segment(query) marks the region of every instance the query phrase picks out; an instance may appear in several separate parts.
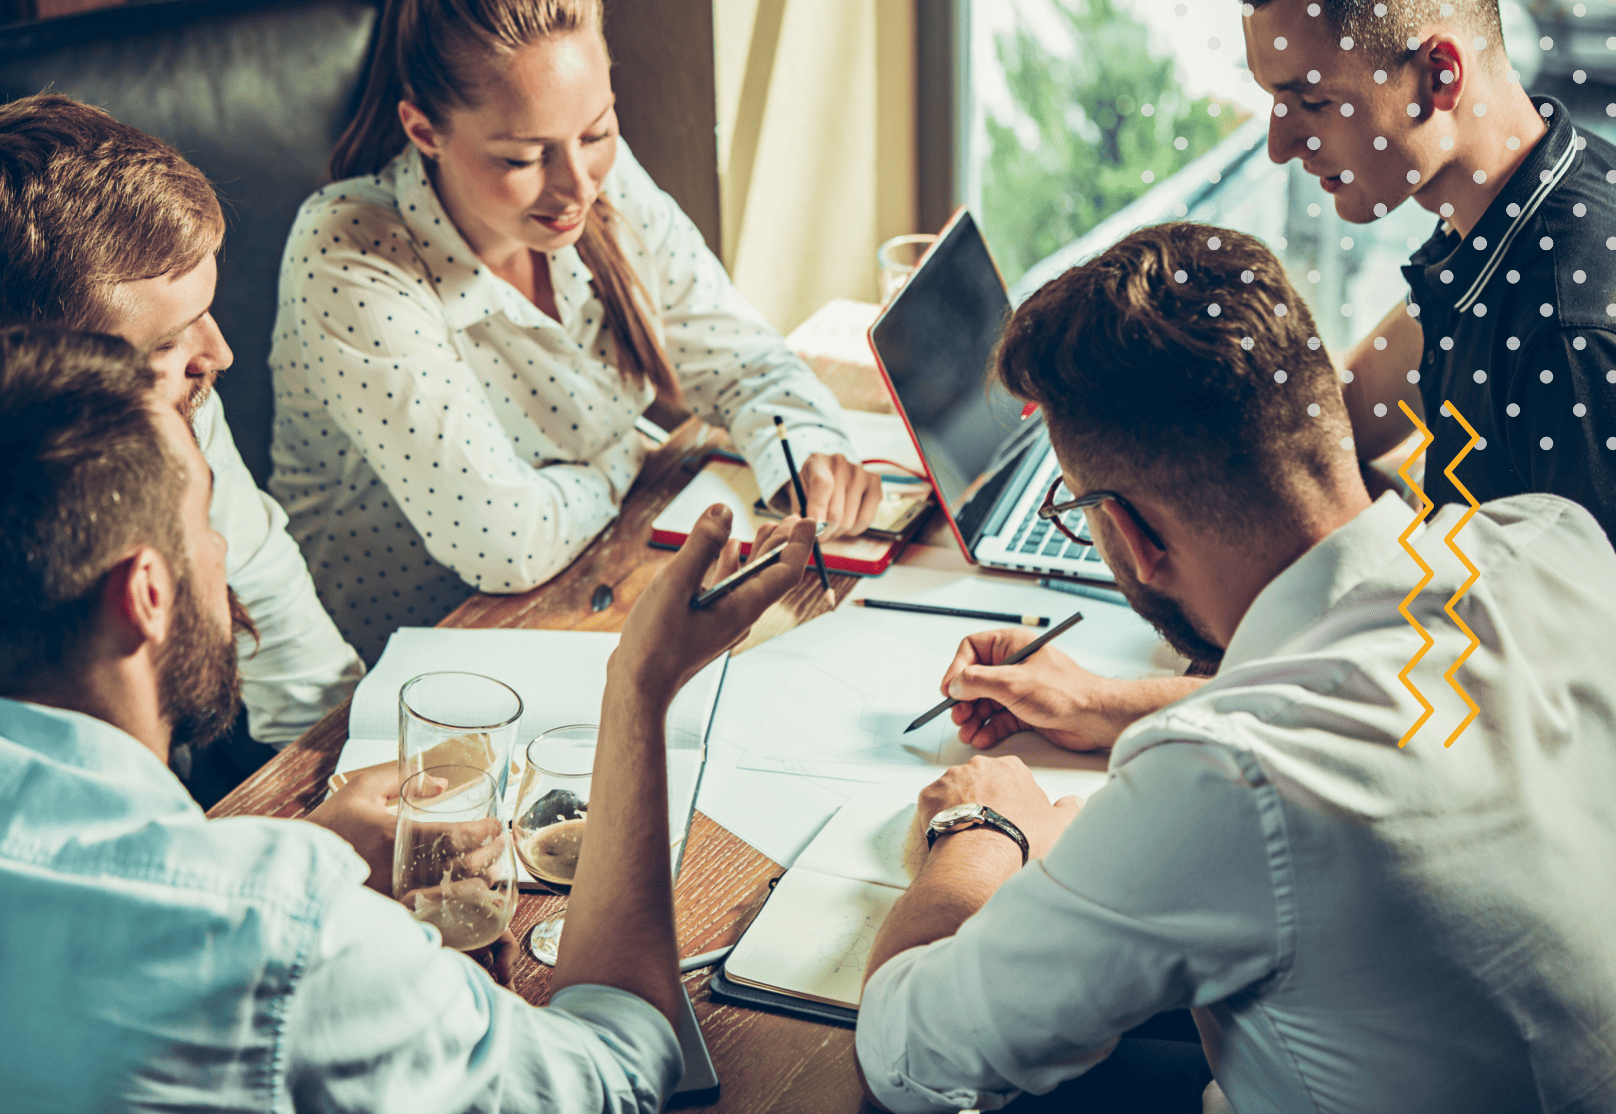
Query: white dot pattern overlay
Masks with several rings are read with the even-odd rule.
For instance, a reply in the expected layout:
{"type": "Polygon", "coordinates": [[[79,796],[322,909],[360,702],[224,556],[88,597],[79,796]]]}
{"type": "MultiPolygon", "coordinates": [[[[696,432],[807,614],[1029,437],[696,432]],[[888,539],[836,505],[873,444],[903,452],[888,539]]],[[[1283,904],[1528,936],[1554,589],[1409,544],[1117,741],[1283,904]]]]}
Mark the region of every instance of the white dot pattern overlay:
{"type": "MultiPolygon", "coordinates": [[[[646,449],[633,424],[653,400],[653,390],[624,384],[588,269],[570,246],[548,257],[559,322],[482,266],[444,212],[412,145],[378,175],[326,185],[301,206],[283,258],[272,358],[276,399],[272,491],[286,509],[326,608],[363,657],[374,662],[392,629],[436,623],[474,590],[506,594],[528,590],[558,574],[612,519],[639,470],[646,449]]],[[[788,480],[772,417],[785,417],[798,460],[817,452],[852,454],[833,396],[735,289],[696,228],[620,143],[602,190],[619,213],[618,241],[655,304],[661,338],[693,412],[726,428],[769,494],[788,480]]]]}

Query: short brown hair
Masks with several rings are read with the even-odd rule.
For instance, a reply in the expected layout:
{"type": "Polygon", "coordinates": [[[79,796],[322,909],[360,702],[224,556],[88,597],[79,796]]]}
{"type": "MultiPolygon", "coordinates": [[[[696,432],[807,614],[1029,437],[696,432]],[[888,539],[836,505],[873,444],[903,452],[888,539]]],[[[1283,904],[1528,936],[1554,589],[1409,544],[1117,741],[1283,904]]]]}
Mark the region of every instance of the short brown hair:
{"type": "Polygon", "coordinates": [[[179,517],[183,467],[166,443],[149,408],[155,376],[133,347],[117,338],[45,327],[0,330],[0,601],[0,694],[22,692],[33,682],[76,664],[98,611],[100,586],[113,565],[136,545],[152,545],[178,570],[187,567],[179,517]]]}
{"type": "Polygon", "coordinates": [[[57,94],[38,94],[0,106],[0,325],[53,324],[100,332],[112,331],[116,318],[110,295],[118,283],[189,271],[218,247],[224,226],[219,202],[209,181],[168,144],[121,123],[102,110],[57,94]]]}
{"type": "Polygon", "coordinates": [[[1321,481],[1355,459],[1340,383],[1307,309],[1269,249],[1250,235],[1198,224],[1175,223],[1139,229],[1097,257],[1050,281],[1016,310],[999,347],[996,372],[1013,394],[1041,404],[1055,445],[1089,488],[1149,492],[1186,518],[1230,540],[1240,540],[1298,518],[1289,496],[1300,471],[1321,481]]]}
{"type": "MultiPolygon", "coordinates": [[[[1502,26],[1498,0],[1318,0],[1320,7],[1318,18],[1324,19],[1336,39],[1351,38],[1353,50],[1361,52],[1369,64],[1382,67],[1401,67],[1415,55],[1406,42],[1426,22],[1436,20],[1467,33],[1484,35],[1490,49],[1482,55],[1488,60],[1504,58],[1502,26]],[[1384,15],[1375,13],[1377,7],[1383,7],[1384,15]],[[1443,7],[1450,8],[1451,14],[1443,15],[1443,7]]],[[[1243,0],[1259,9],[1274,0],[1243,0]]]]}

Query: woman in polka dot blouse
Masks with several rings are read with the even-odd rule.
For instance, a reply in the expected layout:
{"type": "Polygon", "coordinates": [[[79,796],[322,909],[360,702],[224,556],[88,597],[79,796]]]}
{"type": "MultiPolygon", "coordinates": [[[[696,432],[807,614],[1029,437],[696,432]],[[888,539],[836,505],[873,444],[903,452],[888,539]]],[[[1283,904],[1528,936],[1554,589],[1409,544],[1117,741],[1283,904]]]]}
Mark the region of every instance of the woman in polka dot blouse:
{"type": "Polygon", "coordinates": [[[283,258],[272,361],[277,399],[271,490],[283,504],[327,608],[364,658],[374,662],[393,628],[436,623],[471,591],[523,592],[557,575],[612,520],[646,450],[633,424],[656,398],[726,427],[765,491],[785,500],[788,477],[772,418],[782,415],[804,473],[810,516],[828,523],[828,536],[863,531],[879,504],[879,481],[855,462],[833,397],[735,289],[689,219],[650,179],[618,137],[598,0],[461,0],[456,19],[447,0],[389,0],[359,115],[337,145],[329,184],[302,205],[283,258]]]}

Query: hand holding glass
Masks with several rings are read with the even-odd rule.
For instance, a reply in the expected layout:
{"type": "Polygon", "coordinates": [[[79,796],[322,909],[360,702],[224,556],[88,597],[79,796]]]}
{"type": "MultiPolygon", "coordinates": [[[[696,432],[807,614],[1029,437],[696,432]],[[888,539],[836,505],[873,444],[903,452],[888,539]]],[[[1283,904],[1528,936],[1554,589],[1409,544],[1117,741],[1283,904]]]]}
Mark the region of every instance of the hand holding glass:
{"type": "Polygon", "coordinates": [[[516,867],[511,837],[500,819],[500,798],[494,778],[479,769],[442,765],[419,772],[405,782],[400,796],[393,874],[393,895],[419,920],[438,927],[445,945],[465,952],[492,944],[509,926],[516,903],[516,867]]]}

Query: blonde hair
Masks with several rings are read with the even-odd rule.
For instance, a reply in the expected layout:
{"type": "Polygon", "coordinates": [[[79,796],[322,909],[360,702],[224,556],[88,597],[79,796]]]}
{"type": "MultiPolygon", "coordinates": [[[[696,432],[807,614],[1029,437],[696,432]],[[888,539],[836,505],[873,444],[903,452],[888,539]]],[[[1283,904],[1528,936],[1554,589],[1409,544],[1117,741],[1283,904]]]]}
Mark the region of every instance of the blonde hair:
{"type": "MultiPolygon", "coordinates": [[[[489,63],[503,60],[521,48],[545,37],[581,31],[602,32],[601,0],[388,0],[381,17],[357,116],[336,143],[328,169],[333,179],[376,174],[409,144],[396,110],[400,100],[416,105],[436,127],[451,109],[474,107],[489,63]]],[[[682,394],[667,356],[652,327],[653,303],[623,252],[614,230],[621,219],[603,193],[592,205],[576,248],[590,271],[625,381],[642,384],[648,379],[663,399],[682,405],[682,394]]]]}

